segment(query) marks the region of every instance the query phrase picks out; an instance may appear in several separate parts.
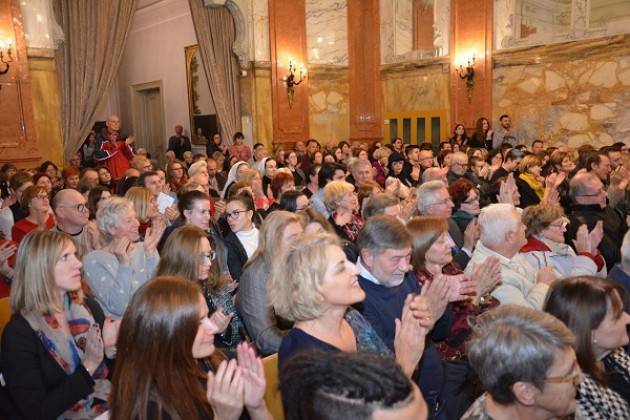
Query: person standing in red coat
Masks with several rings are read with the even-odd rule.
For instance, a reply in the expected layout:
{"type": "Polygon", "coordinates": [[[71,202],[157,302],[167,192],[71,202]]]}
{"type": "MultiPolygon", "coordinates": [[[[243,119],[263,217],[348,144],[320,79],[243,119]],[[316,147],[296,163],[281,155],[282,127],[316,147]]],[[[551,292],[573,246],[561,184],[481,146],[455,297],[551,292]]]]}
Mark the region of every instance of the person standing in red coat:
{"type": "Polygon", "coordinates": [[[123,176],[125,171],[129,168],[129,162],[134,156],[131,145],[135,142],[133,136],[123,137],[120,133],[120,120],[118,116],[112,115],[107,120],[105,129],[104,127],[97,137],[97,149],[94,156],[99,164],[106,167],[110,172],[114,180],[118,180],[123,176]]]}

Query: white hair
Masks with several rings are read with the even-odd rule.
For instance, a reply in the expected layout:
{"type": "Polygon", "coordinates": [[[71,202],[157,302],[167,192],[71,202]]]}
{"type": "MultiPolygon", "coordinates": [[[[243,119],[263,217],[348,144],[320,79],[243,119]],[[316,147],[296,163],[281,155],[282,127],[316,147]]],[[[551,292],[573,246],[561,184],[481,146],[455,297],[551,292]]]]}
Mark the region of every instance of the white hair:
{"type": "Polygon", "coordinates": [[[627,270],[630,269],[630,230],[629,230],[624,237],[620,251],[621,251],[621,263],[623,268],[627,270]]]}
{"type": "Polygon", "coordinates": [[[504,242],[505,234],[510,231],[515,229],[518,225],[520,216],[513,204],[499,203],[497,204],[492,204],[482,209],[478,219],[480,227],[480,241],[486,246],[490,248],[495,248],[504,242]]]}
{"type": "Polygon", "coordinates": [[[421,184],[418,190],[417,208],[420,214],[426,214],[426,208],[436,202],[436,193],[446,188],[445,183],[435,180],[437,181],[431,181],[421,184]]]}

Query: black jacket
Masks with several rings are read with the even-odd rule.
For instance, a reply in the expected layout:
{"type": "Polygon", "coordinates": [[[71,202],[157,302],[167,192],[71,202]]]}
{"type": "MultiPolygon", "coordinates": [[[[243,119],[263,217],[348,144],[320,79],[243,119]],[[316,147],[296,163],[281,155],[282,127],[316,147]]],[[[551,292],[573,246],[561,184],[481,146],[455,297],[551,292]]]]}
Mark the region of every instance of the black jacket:
{"type": "Polygon", "coordinates": [[[525,209],[526,207],[539,204],[541,201],[536,193],[528,183],[519,177],[515,179],[516,186],[517,186],[520,197],[520,203],[518,207],[525,209]]]}
{"type": "Polygon", "coordinates": [[[572,246],[578,229],[580,225],[585,224],[590,232],[599,220],[603,221],[604,227],[604,236],[598,248],[605,260],[608,271],[612,269],[615,264],[620,262],[621,258],[620,249],[623,238],[627,229],[626,223],[615,210],[608,206],[603,209],[598,205],[589,205],[573,204],[569,217],[570,222],[565,233],[565,241],[572,246]]]}
{"type": "MultiPolygon", "coordinates": [[[[81,364],[72,375],[67,375],[44,347],[35,332],[21,314],[13,314],[2,335],[2,341],[1,366],[9,396],[24,419],[55,419],[69,409],[77,402],[86,397],[93,391],[94,381],[89,373],[81,364]]],[[[95,300],[86,297],[85,303],[96,321],[102,328],[105,317],[102,310],[95,300]]],[[[110,367],[110,377],[114,372],[110,367]]]]}
{"type": "MultiPolygon", "coordinates": [[[[451,218],[447,219],[448,225],[448,231],[451,238],[455,244],[455,247],[452,251],[454,263],[455,261],[461,269],[464,270],[470,260],[470,256],[464,251],[462,249],[464,245],[464,237],[463,232],[460,228],[455,220],[451,218]]],[[[471,252],[474,250],[470,250],[471,252]]]]}
{"type": "Polygon", "coordinates": [[[234,280],[238,281],[241,275],[243,267],[247,261],[248,257],[245,249],[236,235],[232,231],[225,236],[224,241],[227,251],[227,262],[230,274],[234,280]]]}

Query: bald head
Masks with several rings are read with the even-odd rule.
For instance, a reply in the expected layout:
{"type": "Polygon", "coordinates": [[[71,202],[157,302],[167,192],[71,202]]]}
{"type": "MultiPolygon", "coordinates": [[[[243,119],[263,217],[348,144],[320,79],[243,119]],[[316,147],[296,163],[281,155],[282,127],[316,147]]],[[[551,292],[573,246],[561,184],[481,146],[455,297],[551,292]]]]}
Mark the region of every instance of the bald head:
{"type": "Polygon", "coordinates": [[[112,115],[107,118],[106,125],[110,131],[119,131],[120,129],[120,123],[121,125],[120,118],[116,115],[112,115]]]}
{"type": "Polygon", "coordinates": [[[84,196],[74,189],[62,189],[53,197],[52,206],[56,217],[57,223],[64,232],[73,233],[80,229],[87,224],[89,213],[87,210],[87,202],[84,196]]]}

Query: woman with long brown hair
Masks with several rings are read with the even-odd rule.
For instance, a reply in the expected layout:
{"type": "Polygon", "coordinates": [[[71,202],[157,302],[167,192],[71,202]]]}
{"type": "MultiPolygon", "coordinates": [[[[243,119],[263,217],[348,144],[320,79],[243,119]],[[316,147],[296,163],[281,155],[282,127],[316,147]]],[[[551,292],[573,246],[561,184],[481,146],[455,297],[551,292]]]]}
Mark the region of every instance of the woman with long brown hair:
{"type": "Polygon", "coordinates": [[[170,187],[171,191],[177,192],[188,180],[188,176],[184,164],[178,160],[174,160],[169,162],[166,169],[167,182],[170,187]]]}
{"type": "Polygon", "coordinates": [[[447,381],[445,385],[447,394],[461,396],[446,408],[449,418],[459,418],[478,395],[478,391],[472,386],[470,366],[467,361],[466,346],[472,334],[472,326],[477,315],[499,305],[498,301],[489,295],[501,279],[499,260],[495,258],[489,258],[474,269],[471,282],[453,260],[452,253],[453,242],[449,235],[447,219],[438,217],[420,216],[412,219],[407,226],[412,238],[412,248],[411,263],[415,274],[423,289],[428,288],[427,294],[435,296],[437,304],[442,305],[453,302],[446,310],[452,313],[452,326],[448,336],[435,344],[445,365],[447,381]]]}
{"type": "Polygon", "coordinates": [[[493,131],[490,126],[488,119],[484,117],[480,117],[477,121],[474,133],[473,133],[469,142],[469,147],[482,148],[487,148],[489,151],[492,147],[492,139],[493,131]]]}
{"type": "Polygon", "coordinates": [[[161,256],[156,275],[161,276],[167,275],[182,277],[193,281],[199,284],[206,300],[207,305],[213,313],[211,319],[218,328],[219,336],[215,337],[215,344],[220,348],[230,354],[236,350],[236,345],[243,341],[243,325],[236,312],[232,299],[232,293],[236,286],[236,282],[227,282],[225,277],[220,276],[218,265],[213,263],[217,255],[206,233],[201,228],[191,224],[187,224],[176,229],[169,236],[160,255],[161,256]]]}
{"type": "Polygon", "coordinates": [[[214,351],[214,338],[217,328],[208,316],[209,311],[198,285],[185,279],[176,277],[157,277],[139,289],[133,297],[123,318],[117,343],[118,353],[110,400],[112,420],[149,419],[206,419],[237,420],[246,407],[251,418],[257,420],[272,419],[264,403],[265,380],[261,360],[255,356],[253,350],[246,344],[238,346],[238,358],[230,361],[222,361],[215,371],[205,372],[214,351]]]}
{"type": "Polygon", "coordinates": [[[627,329],[630,322],[630,316],[626,311],[623,303],[627,301],[627,292],[624,287],[611,281],[592,276],[579,276],[568,278],[555,282],[551,287],[544,310],[564,322],[575,335],[576,339],[574,348],[580,368],[584,374],[584,378],[579,387],[577,400],[578,408],[587,419],[616,419],[627,418],[630,411],[630,357],[623,348],[630,342],[627,329]]]}

